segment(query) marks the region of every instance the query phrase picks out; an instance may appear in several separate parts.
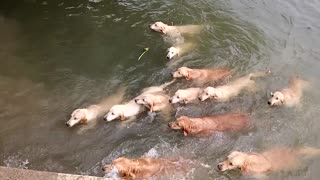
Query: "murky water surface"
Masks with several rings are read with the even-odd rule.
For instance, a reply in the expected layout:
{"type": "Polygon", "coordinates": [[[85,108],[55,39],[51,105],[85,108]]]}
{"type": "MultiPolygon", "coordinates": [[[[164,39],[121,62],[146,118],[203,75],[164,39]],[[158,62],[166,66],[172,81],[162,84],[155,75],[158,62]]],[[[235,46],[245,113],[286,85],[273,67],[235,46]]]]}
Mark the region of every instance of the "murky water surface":
{"type": "MultiPolygon", "coordinates": [[[[139,157],[146,155],[157,157],[181,157],[199,162],[205,166],[194,167],[186,176],[187,179],[240,179],[240,172],[218,173],[215,167],[231,150],[260,151],[278,144],[292,146],[307,145],[320,147],[319,117],[320,104],[319,84],[320,68],[320,2],[315,0],[304,1],[296,0],[262,0],[258,1],[240,0],[219,1],[203,0],[192,1],[164,0],[159,1],[141,0],[121,0],[115,1],[99,0],[58,0],[54,1],[33,0],[0,2],[0,122],[0,165],[40,170],[102,176],[101,166],[120,156],[139,157]],[[74,109],[96,103],[102,98],[113,94],[121,84],[127,87],[125,99],[133,98],[144,87],[158,85],[171,79],[170,72],[183,65],[193,67],[208,67],[227,66],[234,69],[236,77],[255,71],[269,69],[273,71],[272,76],[259,81],[260,91],[252,95],[245,93],[229,103],[205,103],[176,106],[169,119],[185,115],[196,117],[219,113],[238,111],[250,112],[255,125],[254,130],[241,134],[218,133],[210,137],[185,137],[180,133],[170,130],[167,126],[168,120],[159,115],[144,113],[140,114],[137,120],[123,125],[118,121],[107,123],[100,119],[94,127],[79,126],[72,128],[66,128],[65,123],[74,109]],[[159,20],[174,24],[206,24],[206,30],[197,38],[198,46],[193,52],[183,57],[180,63],[170,67],[166,64],[165,53],[168,46],[157,33],[151,32],[148,28],[148,24],[159,20]],[[312,88],[305,94],[301,108],[268,108],[267,103],[269,92],[286,86],[289,78],[295,74],[312,82],[312,88]],[[145,46],[151,48],[140,61],[136,61],[145,46]]],[[[320,162],[316,159],[305,164],[296,171],[274,174],[270,179],[317,179],[320,175],[320,162]]],[[[179,81],[170,87],[170,92],[189,86],[185,81],[179,81]]]]}

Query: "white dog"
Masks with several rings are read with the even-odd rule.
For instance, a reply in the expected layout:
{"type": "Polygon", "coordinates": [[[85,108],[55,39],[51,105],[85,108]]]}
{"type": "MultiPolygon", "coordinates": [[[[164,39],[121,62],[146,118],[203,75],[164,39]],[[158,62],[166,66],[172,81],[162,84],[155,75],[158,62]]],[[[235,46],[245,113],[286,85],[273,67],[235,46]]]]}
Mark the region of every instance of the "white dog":
{"type": "Polygon", "coordinates": [[[295,106],[293,105],[298,105],[300,102],[301,96],[302,98],[303,89],[307,87],[309,84],[308,82],[297,78],[292,78],[294,79],[290,79],[289,83],[289,87],[273,93],[271,91],[271,96],[273,96],[269,99],[268,104],[271,106],[277,106],[284,105],[290,107],[295,106]]]}
{"type": "Polygon", "coordinates": [[[172,81],[159,86],[155,86],[147,88],[144,89],[142,94],[141,94],[135,98],[124,104],[118,105],[113,106],[110,110],[104,117],[105,120],[107,121],[111,121],[119,118],[121,120],[125,120],[131,117],[133,117],[137,115],[144,110],[144,107],[139,104],[136,103],[135,100],[136,99],[144,95],[158,92],[159,93],[163,92],[165,88],[174,82],[175,80],[172,81]]]}
{"type": "Polygon", "coordinates": [[[123,98],[125,90],[125,88],[118,88],[117,93],[113,95],[106,98],[98,104],[89,106],[90,107],[85,108],[81,108],[77,109],[72,112],[71,117],[66,123],[67,126],[70,127],[80,123],[85,124],[93,120],[95,120],[100,116],[107,112],[110,108],[112,106],[121,102],[123,98]]]}
{"type": "Polygon", "coordinates": [[[209,98],[213,98],[218,101],[221,102],[225,102],[238,95],[244,90],[250,90],[252,91],[256,89],[255,82],[252,78],[261,77],[266,76],[266,75],[271,73],[271,71],[266,71],[268,72],[260,72],[250,73],[250,74],[235,80],[226,85],[215,87],[217,88],[212,87],[208,87],[203,90],[199,97],[199,100],[204,101],[209,98]]]}
{"type": "Polygon", "coordinates": [[[142,95],[136,98],[135,101],[138,104],[146,106],[149,110],[151,112],[155,112],[160,111],[164,109],[169,107],[169,96],[161,92],[162,93],[150,93],[142,95]]]}
{"type": "Polygon", "coordinates": [[[167,53],[166,57],[168,60],[172,60],[175,57],[180,57],[185,54],[189,52],[195,48],[197,46],[193,43],[189,43],[191,42],[187,43],[184,43],[173,46],[167,49],[167,53]]]}
{"type": "Polygon", "coordinates": [[[168,35],[179,32],[179,33],[184,34],[198,34],[202,31],[203,27],[202,25],[190,25],[174,26],[170,26],[162,22],[156,22],[150,26],[151,29],[157,32],[168,35]]]}
{"type": "Polygon", "coordinates": [[[202,90],[201,88],[188,88],[186,89],[180,89],[176,91],[174,96],[173,97],[169,99],[169,102],[173,104],[178,103],[182,103],[186,104],[191,102],[197,99],[202,90]]]}

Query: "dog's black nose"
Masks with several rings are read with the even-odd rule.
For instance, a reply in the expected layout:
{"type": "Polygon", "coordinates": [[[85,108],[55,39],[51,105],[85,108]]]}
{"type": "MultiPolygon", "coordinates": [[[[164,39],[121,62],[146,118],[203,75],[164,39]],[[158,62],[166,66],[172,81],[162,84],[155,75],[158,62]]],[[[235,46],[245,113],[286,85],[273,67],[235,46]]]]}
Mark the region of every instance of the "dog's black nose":
{"type": "Polygon", "coordinates": [[[222,168],[222,164],[218,164],[217,166],[218,170],[220,170],[221,172],[222,168]]]}
{"type": "Polygon", "coordinates": [[[69,125],[67,121],[66,126],[70,127],[70,123],[69,125]]]}
{"type": "Polygon", "coordinates": [[[268,105],[271,105],[271,103],[272,102],[268,101],[268,105]]]}
{"type": "Polygon", "coordinates": [[[167,59],[170,60],[170,57],[167,56],[167,59]]]}
{"type": "Polygon", "coordinates": [[[107,121],[107,117],[105,115],[103,118],[104,121],[107,121]]]}
{"type": "Polygon", "coordinates": [[[138,101],[138,99],[133,100],[135,101],[136,104],[138,101]]]}
{"type": "Polygon", "coordinates": [[[169,99],[169,102],[172,103],[172,99],[169,99]]]}
{"type": "Polygon", "coordinates": [[[199,97],[198,98],[201,102],[201,97],[199,97]]]}

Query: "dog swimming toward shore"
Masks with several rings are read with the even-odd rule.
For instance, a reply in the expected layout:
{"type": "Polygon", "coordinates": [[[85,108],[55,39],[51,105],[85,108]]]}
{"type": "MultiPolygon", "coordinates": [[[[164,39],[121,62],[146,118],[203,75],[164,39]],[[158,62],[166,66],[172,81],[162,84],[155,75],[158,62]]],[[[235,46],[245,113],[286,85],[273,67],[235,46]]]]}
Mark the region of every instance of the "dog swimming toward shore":
{"type": "Polygon", "coordinates": [[[220,86],[216,87],[208,87],[203,90],[203,91],[199,96],[199,100],[204,101],[210,98],[212,98],[217,101],[220,102],[226,102],[233,98],[237,96],[244,90],[250,91],[254,91],[256,88],[256,84],[253,78],[262,77],[272,73],[269,69],[268,71],[264,72],[259,72],[251,73],[248,75],[239,78],[225,85],[220,86]]]}
{"type": "Polygon", "coordinates": [[[296,77],[295,78],[291,78],[289,82],[289,87],[273,93],[271,91],[271,97],[268,101],[268,104],[271,106],[279,106],[283,105],[289,107],[290,107],[301,104],[300,103],[300,101],[303,94],[303,90],[305,90],[308,86],[309,88],[309,82],[305,81],[296,77]]]}
{"type": "Polygon", "coordinates": [[[114,105],[120,103],[123,99],[126,88],[122,87],[118,89],[116,94],[107,97],[103,99],[100,103],[88,106],[89,107],[84,108],[80,108],[73,111],[70,118],[66,123],[67,127],[72,127],[77,124],[86,124],[92,121],[97,119],[98,117],[102,116],[114,105]]]}
{"type": "Polygon", "coordinates": [[[131,159],[123,157],[118,157],[120,158],[115,159],[112,163],[104,166],[102,170],[106,173],[115,172],[123,179],[146,179],[154,177],[160,178],[162,176],[166,176],[179,173],[183,173],[186,169],[187,165],[187,161],[185,162],[181,160],[173,160],[156,158],[152,158],[144,157],[135,159],[131,159]]]}
{"type": "Polygon", "coordinates": [[[218,164],[217,167],[219,171],[240,170],[243,175],[251,176],[256,177],[264,177],[269,174],[273,172],[277,172],[286,170],[290,170],[296,168],[301,164],[301,160],[309,159],[320,155],[320,150],[312,147],[288,148],[290,147],[274,147],[261,153],[252,152],[248,153],[246,152],[234,151],[229,154],[226,160],[218,164]]]}
{"type": "Polygon", "coordinates": [[[104,117],[105,120],[107,121],[111,121],[116,119],[125,120],[130,119],[128,118],[133,118],[145,109],[143,105],[139,104],[136,103],[135,100],[136,99],[147,94],[158,93],[163,93],[165,88],[175,82],[175,80],[172,80],[172,81],[165,83],[159,86],[155,86],[143,89],[141,94],[128,102],[124,104],[122,104],[114,105],[110,110],[104,117]]]}

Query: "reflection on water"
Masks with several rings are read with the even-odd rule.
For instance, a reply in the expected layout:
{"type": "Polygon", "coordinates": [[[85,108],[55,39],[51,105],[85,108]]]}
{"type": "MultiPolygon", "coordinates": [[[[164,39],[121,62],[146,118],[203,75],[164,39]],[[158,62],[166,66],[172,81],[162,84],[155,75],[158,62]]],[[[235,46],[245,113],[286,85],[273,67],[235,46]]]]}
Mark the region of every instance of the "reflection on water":
{"type": "MultiPolygon", "coordinates": [[[[193,1],[129,1],[125,0],[111,1],[84,0],[78,1],[37,1],[4,2],[0,9],[0,57],[1,61],[0,72],[0,122],[0,165],[51,171],[102,176],[101,166],[120,156],[139,157],[146,155],[161,157],[182,157],[193,160],[205,165],[193,168],[186,176],[190,178],[201,179],[211,178],[236,179],[241,175],[237,172],[218,173],[214,167],[232,150],[253,151],[260,151],[277,144],[293,146],[302,145],[319,146],[319,126],[318,115],[320,109],[318,87],[320,47],[319,2],[315,0],[305,2],[297,0],[255,2],[246,0],[216,1],[205,0],[193,1]],[[136,96],[142,88],[161,84],[171,79],[170,72],[181,65],[196,67],[227,66],[233,68],[237,77],[256,70],[271,69],[273,73],[272,77],[259,81],[261,90],[254,95],[244,94],[231,102],[215,104],[209,102],[176,107],[169,120],[182,115],[199,116],[236,111],[246,111],[250,112],[256,128],[251,132],[240,134],[218,133],[210,137],[184,137],[179,133],[170,130],[162,116],[143,113],[133,122],[123,125],[118,121],[109,123],[99,120],[94,128],[79,134],[80,126],[69,129],[64,124],[74,109],[96,103],[104,97],[114,94],[118,86],[125,83],[128,87],[125,97],[126,101],[136,96]],[[148,30],[148,24],[159,20],[172,24],[206,24],[206,30],[199,38],[199,47],[193,52],[183,57],[182,61],[173,66],[166,66],[165,52],[168,46],[159,35],[148,30]],[[296,74],[311,81],[313,87],[306,94],[301,108],[268,108],[267,103],[269,92],[286,86],[289,77],[296,74]],[[140,61],[136,60],[144,47],[150,47],[149,51],[140,61]]],[[[320,164],[316,161],[312,161],[297,171],[272,175],[273,179],[311,179],[320,176],[318,171],[320,164]]],[[[190,86],[185,81],[179,81],[170,88],[170,92],[190,86]]]]}

